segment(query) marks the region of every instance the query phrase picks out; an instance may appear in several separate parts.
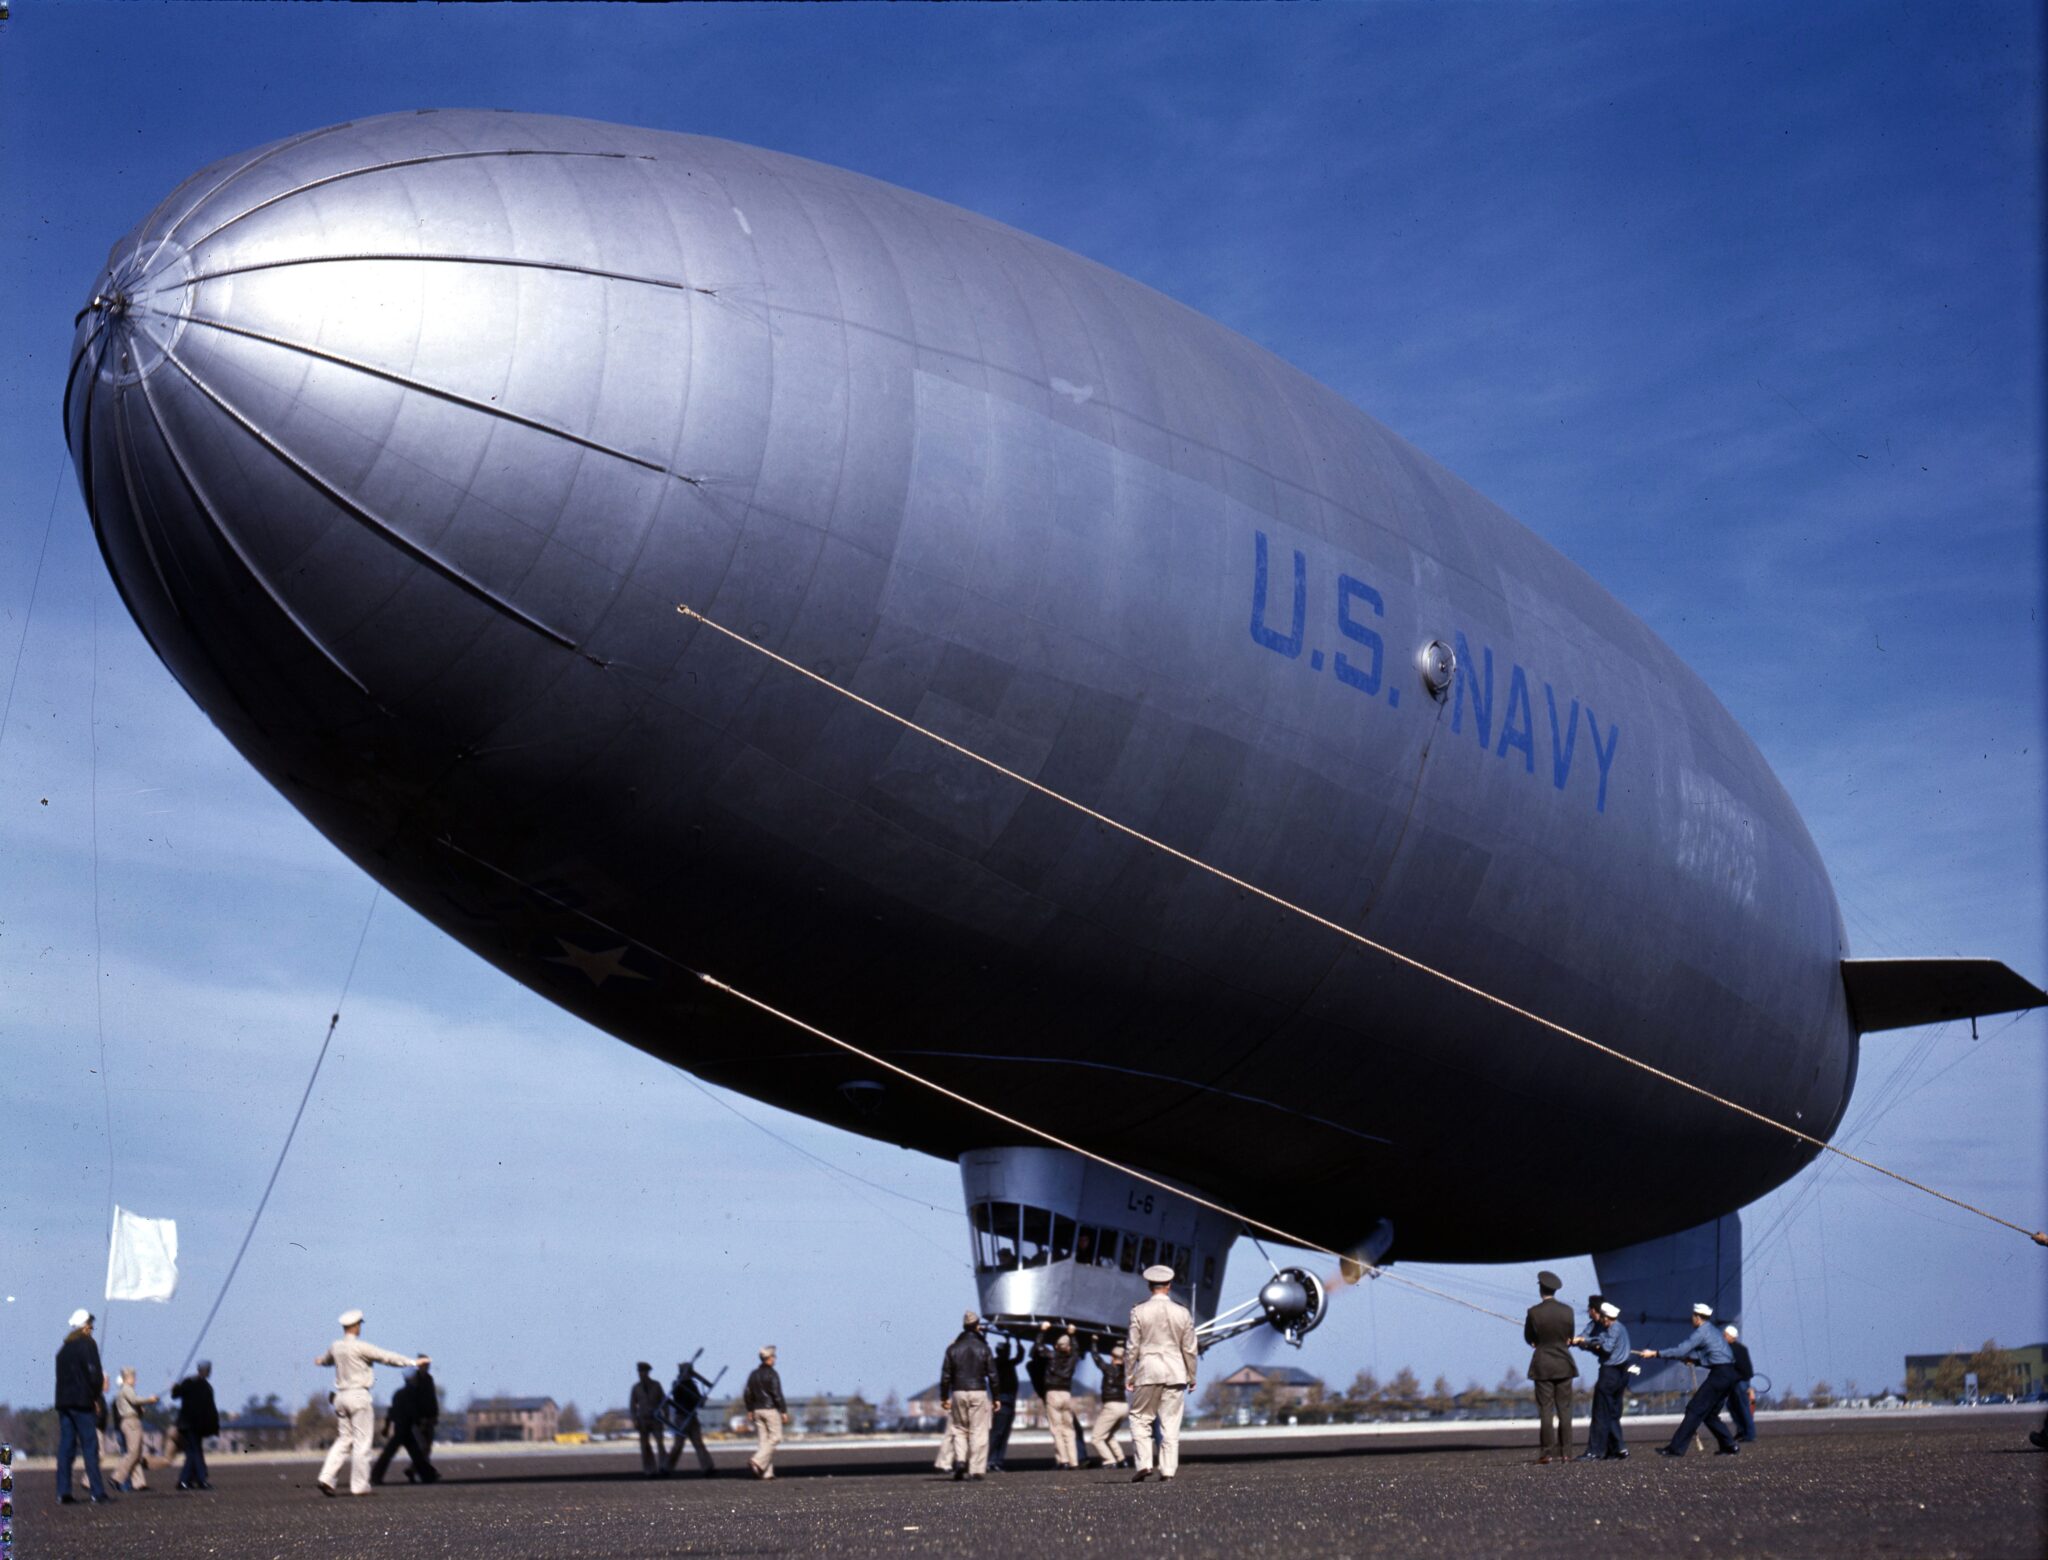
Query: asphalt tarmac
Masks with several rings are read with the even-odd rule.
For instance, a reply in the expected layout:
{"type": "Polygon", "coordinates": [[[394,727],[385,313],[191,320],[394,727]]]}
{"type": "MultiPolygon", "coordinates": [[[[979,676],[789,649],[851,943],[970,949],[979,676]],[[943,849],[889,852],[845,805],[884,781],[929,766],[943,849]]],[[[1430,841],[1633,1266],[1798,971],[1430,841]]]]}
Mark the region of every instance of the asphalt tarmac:
{"type": "Polygon", "coordinates": [[[1525,1435],[1487,1426],[1432,1427],[1425,1433],[1203,1436],[1169,1488],[1108,1470],[1056,1473],[1041,1444],[981,1484],[958,1484],[930,1472],[931,1443],[786,1448],[773,1484],[737,1472],[746,1447],[718,1447],[719,1478],[641,1479],[635,1450],[484,1456],[447,1446],[436,1487],[388,1485],[371,1498],[324,1498],[314,1489],[315,1458],[267,1463],[217,1458],[212,1493],[128,1495],[109,1507],[57,1506],[48,1466],[16,1473],[16,1556],[23,1560],[303,1557],[543,1556],[579,1560],[668,1555],[995,1556],[1498,1555],[1570,1557],[1668,1555],[2042,1556],[2048,1553],[2048,1457],[2026,1445],[2038,1418],[1984,1413],[1936,1416],[1873,1415],[1777,1428],[1735,1458],[1696,1454],[1676,1463],[1650,1454],[1669,1432],[1635,1425],[1629,1462],[1535,1466],[1525,1435]]]}

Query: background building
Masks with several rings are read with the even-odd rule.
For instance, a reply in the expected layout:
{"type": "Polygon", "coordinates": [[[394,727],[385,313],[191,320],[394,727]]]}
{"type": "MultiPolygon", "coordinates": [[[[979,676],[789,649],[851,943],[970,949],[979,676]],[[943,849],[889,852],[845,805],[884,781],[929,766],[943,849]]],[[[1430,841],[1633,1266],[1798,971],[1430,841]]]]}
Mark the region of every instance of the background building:
{"type": "Polygon", "coordinates": [[[558,1404],[550,1397],[494,1397],[472,1400],[465,1411],[464,1420],[467,1439],[473,1442],[505,1441],[552,1442],[558,1430],[558,1404]]]}
{"type": "Polygon", "coordinates": [[[1958,1349],[1950,1353],[1905,1356],[1905,1397],[1957,1401],[1969,1391],[1972,1375],[1978,1397],[2004,1396],[2018,1399],[2031,1398],[2048,1390],[2048,1342],[2001,1350],[1992,1339],[1976,1349],[1958,1349]]]}

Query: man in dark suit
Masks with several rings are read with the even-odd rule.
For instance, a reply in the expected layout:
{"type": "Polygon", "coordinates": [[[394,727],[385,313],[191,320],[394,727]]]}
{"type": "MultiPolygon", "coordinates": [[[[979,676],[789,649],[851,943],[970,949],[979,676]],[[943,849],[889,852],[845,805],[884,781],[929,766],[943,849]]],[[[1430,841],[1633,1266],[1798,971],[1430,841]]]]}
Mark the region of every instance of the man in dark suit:
{"type": "Polygon", "coordinates": [[[1741,1340],[1736,1325],[1728,1324],[1723,1327],[1724,1337],[1728,1340],[1737,1379],[1729,1398],[1729,1412],[1736,1441],[1753,1443],[1756,1439],[1752,1380],[1754,1369],[1749,1350],[1741,1340]]]}
{"type": "Polygon", "coordinates": [[[1572,1309],[1555,1298],[1562,1281],[1547,1269],[1537,1275],[1541,1300],[1527,1312],[1524,1341],[1534,1348],[1527,1374],[1533,1383],[1540,1428],[1540,1465],[1571,1458],[1572,1419],[1577,1371],[1569,1349],[1576,1329],[1572,1309]]]}
{"type": "Polygon", "coordinates": [[[211,1362],[203,1359],[197,1362],[194,1375],[179,1382],[170,1389],[170,1395],[179,1402],[176,1422],[184,1452],[184,1464],[177,1487],[181,1490],[208,1490],[212,1489],[204,1452],[204,1440],[219,1433],[220,1427],[217,1405],[210,1382],[211,1362]]]}
{"type": "Polygon", "coordinates": [[[420,1367],[412,1374],[394,1395],[388,1412],[386,1441],[372,1467],[370,1478],[372,1485],[382,1484],[389,1466],[397,1450],[403,1447],[409,1456],[408,1481],[436,1482],[441,1475],[432,1466],[427,1448],[431,1443],[432,1429],[427,1429],[428,1441],[424,1446],[419,1438],[422,1419],[431,1427],[438,1412],[435,1388],[426,1368],[420,1367]]]}

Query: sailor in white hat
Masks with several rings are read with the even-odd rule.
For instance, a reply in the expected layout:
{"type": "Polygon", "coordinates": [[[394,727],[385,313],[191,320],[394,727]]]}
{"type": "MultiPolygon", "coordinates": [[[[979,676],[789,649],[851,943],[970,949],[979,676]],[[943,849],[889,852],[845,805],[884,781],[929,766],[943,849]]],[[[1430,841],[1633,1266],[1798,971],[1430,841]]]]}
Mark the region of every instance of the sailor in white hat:
{"type": "Polygon", "coordinates": [[[1713,1306],[1705,1301],[1692,1306],[1695,1329],[1682,1344],[1670,1350],[1636,1350],[1639,1358],[1684,1360],[1706,1367],[1706,1377],[1690,1398],[1682,1420],[1669,1445],[1657,1449],[1660,1456],[1683,1457],[1697,1431],[1703,1424],[1716,1439],[1718,1455],[1734,1455],[1740,1449],[1719,1415],[1737,1384],[1731,1348],[1722,1331],[1713,1325],[1713,1306]]]}
{"type": "Polygon", "coordinates": [[[1572,1340],[1572,1345],[1593,1354],[1599,1363],[1588,1434],[1588,1450],[1576,1460],[1626,1459],[1627,1453],[1622,1428],[1629,1372],[1630,1338],[1617,1306],[1595,1295],[1590,1304],[1590,1322],[1585,1334],[1572,1340]]]}
{"type": "Polygon", "coordinates": [[[1153,1473],[1153,1429],[1156,1422],[1160,1436],[1157,1471],[1163,1483],[1177,1476],[1179,1435],[1187,1398],[1196,1384],[1198,1352],[1191,1313],[1168,1294],[1175,1277],[1172,1267],[1156,1264],[1142,1273],[1152,1295],[1131,1310],[1126,1357],[1131,1426],[1136,1466],[1133,1482],[1142,1482],[1153,1473]]]}
{"type": "Polygon", "coordinates": [[[337,1433],[316,1481],[322,1494],[331,1497],[337,1493],[335,1481],[345,1461],[349,1465],[351,1495],[360,1496],[371,1494],[370,1451],[374,1437],[375,1411],[372,1396],[376,1363],[403,1368],[426,1368],[430,1363],[429,1355],[404,1356],[362,1340],[363,1311],[351,1308],[338,1317],[344,1334],[314,1359],[314,1364],[334,1367],[336,1384],[329,1395],[337,1416],[337,1433]]]}

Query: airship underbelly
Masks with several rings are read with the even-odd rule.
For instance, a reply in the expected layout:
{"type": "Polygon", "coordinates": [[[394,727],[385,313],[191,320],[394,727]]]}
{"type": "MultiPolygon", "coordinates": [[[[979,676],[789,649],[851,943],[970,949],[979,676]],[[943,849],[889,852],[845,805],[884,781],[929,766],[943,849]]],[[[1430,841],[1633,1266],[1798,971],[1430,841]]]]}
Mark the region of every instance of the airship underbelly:
{"type": "Polygon", "coordinates": [[[1802,1146],[1364,948],[1068,808],[676,613],[679,604],[1047,788],[1483,990],[1818,1134],[1840,1115],[1854,1070],[1832,890],[1795,810],[1734,720],[1650,632],[1548,545],[1347,403],[1245,340],[1124,277],[986,219],[840,170],[715,140],[530,116],[445,111],[336,126],[204,170],[117,246],[80,322],[66,421],[108,564],[150,642],[241,751],[342,849],[452,935],[591,1022],[708,1078],[870,1135],[949,1155],[1007,1138],[988,1123],[714,994],[688,972],[701,969],[1021,1118],[1341,1242],[1391,1217],[1411,1257],[1493,1257],[1613,1245],[1697,1222],[1768,1190],[1808,1158],[1802,1146]],[[1668,1170],[1673,1149],[1707,1156],[1716,1174],[1689,1188],[1668,1170]],[[1434,690],[1416,658],[1434,644],[1449,680],[1434,690]]]}

